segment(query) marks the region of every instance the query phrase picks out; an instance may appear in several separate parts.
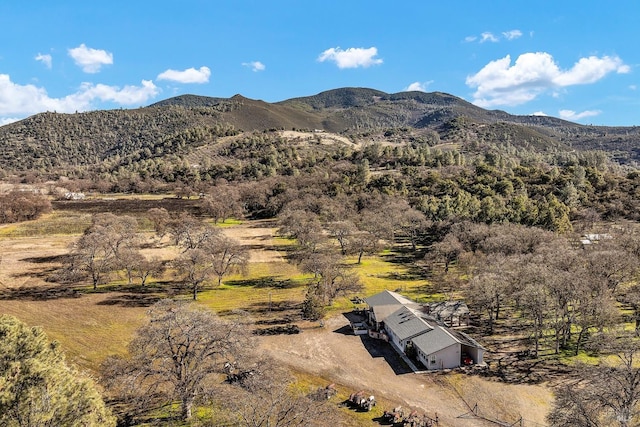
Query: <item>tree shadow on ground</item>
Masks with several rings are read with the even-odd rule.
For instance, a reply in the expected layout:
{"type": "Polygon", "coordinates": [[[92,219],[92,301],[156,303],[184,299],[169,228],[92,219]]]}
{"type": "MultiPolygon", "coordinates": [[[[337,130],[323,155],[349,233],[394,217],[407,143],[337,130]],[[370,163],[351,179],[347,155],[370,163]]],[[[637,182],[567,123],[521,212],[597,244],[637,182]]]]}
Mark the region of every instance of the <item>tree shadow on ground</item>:
{"type": "Polygon", "coordinates": [[[97,305],[128,307],[149,307],[164,298],[165,296],[154,294],[145,295],[133,294],[119,294],[111,296],[104,300],[97,303],[97,305]]]}
{"type": "Polygon", "coordinates": [[[252,228],[266,228],[264,229],[273,228],[277,228],[278,226],[278,222],[276,219],[270,218],[268,219],[260,219],[259,222],[255,223],[252,224],[247,227],[252,228]]]}
{"type": "Polygon", "coordinates": [[[71,257],[67,254],[63,254],[61,255],[46,256],[38,257],[30,257],[21,259],[20,261],[39,264],[46,263],[57,263],[61,264],[67,262],[71,257]]]}
{"type": "Polygon", "coordinates": [[[422,269],[414,267],[403,273],[393,272],[382,274],[377,275],[378,278],[390,280],[405,281],[403,282],[411,281],[422,280],[426,278],[422,269]]]}
{"type": "Polygon", "coordinates": [[[366,350],[368,351],[372,358],[383,358],[392,369],[396,375],[400,375],[414,372],[401,358],[401,357],[388,342],[370,337],[367,335],[360,335],[360,338],[366,350]]]}
{"type": "Polygon", "coordinates": [[[29,277],[28,278],[34,277],[46,280],[53,274],[60,269],[60,265],[64,265],[65,263],[69,263],[70,256],[67,253],[62,255],[58,255],[37,257],[31,257],[20,259],[21,262],[33,264],[53,264],[55,265],[42,266],[32,269],[26,269],[19,273],[13,274],[12,277],[19,278],[29,277]]]}
{"type": "Polygon", "coordinates": [[[37,286],[24,286],[11,288],[7,288],[0,290],[0,300],[15,300],[38,301],[43,301],[70,298],[79,298],[84,292],[80,289],[68,286],[69,285],[61,285],[47,286],[39,285],[37,286]]]}
{"type": "MultiPolygon", "coordinates": [[[[278,313],[283,317],[285,312],[291,311],[292,314],[286,316],[296,317],[301,311],[300,302],[291,300],[285,300],[283,301],[271,301],[273,302],[265,301],[257,302],[249,304],[245,307],[241,307],[240,309],[252,314],[268,315],[270,313],[278,313]]],[[[220,315],[233,314],[236,310],[222,310],[217,313],[220,315]]]]}
{"type": "Polygon", "coordinates": [[[149,307],[160,300],[173,297],[177,294],[184,292],[184,289],[178,286],[173,282],[156,282],[148,285],[134,284],[114,284],[102,286],[95,290],[90,290],[86,293],[96,293],[112,294],[96,304],[98,305],[109,305],[125,307],[149,307]]]}
{"type": "Polygon", "coordinates": [[[424,249],[418,248],[414,250],[409,246],[395,246],[391,252],[387,254],[381,255],[382,259],[386,261],[394,264],[411,265],[418,261],[423,259],[425,255],[426,251],[424,249]]]}
{"type": "Polygon", "coordinates": [[[250,279],[228,280],[224,283],[231,286],[265,288],[284,289],[289,289],[304,286],[304,284],[288,279],[281,279],[276,276],[266,276],[258,278],[250,279]]]}
{"type": "Polygon", "coordinates": [[[478,371],[481,376],[512,384],[532,384],[549,383],[551,384],[564,381],[570,376],[574,374],[575,369],[554,359],[536,358],[531,357],[527,351],[520,351],[518,352],[502,353],[489,362],[488,368],[483,370],[478,371]]]}

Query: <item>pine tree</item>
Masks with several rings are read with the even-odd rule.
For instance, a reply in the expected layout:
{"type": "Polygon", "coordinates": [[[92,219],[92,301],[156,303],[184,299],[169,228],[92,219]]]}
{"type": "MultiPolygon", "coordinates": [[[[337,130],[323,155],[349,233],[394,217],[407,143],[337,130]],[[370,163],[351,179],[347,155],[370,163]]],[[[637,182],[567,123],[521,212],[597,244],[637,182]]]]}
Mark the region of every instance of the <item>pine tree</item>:
{"type": "Polygon", "coordinates": [[[0,319],[0,425],[9,427],[18,426],[115,426],[115,419],[107,408],[92,381],[82,376],[75,370],[66,364],[64,356],[55,342],[50,342],[40,327],[29,327],[12,316],[2,315],[0,319]]]}

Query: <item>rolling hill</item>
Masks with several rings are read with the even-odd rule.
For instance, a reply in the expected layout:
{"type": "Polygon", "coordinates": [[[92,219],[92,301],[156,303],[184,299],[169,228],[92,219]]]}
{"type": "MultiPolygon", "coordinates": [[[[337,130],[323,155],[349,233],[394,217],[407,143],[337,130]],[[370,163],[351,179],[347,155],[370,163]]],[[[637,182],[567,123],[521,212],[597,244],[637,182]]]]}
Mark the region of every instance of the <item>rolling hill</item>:
{"type": "Polygon", "coordinates": [[[270,103],[237,95],[230,98],[220,98],[186,95],[171,98],[143,108],[128,110],[95,111],[75,114],[41,113],[18,122],[0,127],[0,168],[7,174],[18,172],[44,172],[59,169],[89,168],[110,171],[132,163],[153,159],[173,160],[203,147],[215,147],[223,137],[234,137],[245,133],[284,130],[312,131],[319,130],[361,140],[375,137],[380,140],[393,134],[392,143],[421,142],[420,135],[427,135],[429,143],[465,144],[480,141],[484,143],[507,143],[513,146],[542,151],[603,150],[620,163],[629,163],[640,159],[640,127],[605,127],[585,126],[550,117],[511,115],[499,110],[485,110],[454,96],[443,93],[404,92],[392,94],[365,88],[340,88],[311,96],[270,103]]]}

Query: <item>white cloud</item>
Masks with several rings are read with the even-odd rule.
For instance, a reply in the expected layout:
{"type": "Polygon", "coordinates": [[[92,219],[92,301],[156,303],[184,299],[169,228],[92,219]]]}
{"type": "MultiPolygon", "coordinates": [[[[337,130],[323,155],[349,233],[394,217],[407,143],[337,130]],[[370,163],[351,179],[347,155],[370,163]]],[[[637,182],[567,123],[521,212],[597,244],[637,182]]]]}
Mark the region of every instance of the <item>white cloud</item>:
{"type": "Polygon", "coordinates": [[[531,114],[533,116],[539,116],[546,117],[549,115],[541,111],[538,111],[531,114]]]}
{"type": "Polygon", "coordinates": [[[349,48],[343,51],[340,47],[328,49],[321,53],[317,60],[321,62],[328,61],[334,61],[339,69],[350,68],[355,68],[362,67],[366,68],[373,65],[378,65],[383,63],[383,60],[379,58],[375,58],[378,53],[376,47],[364,48],[349,48]]]}
{"type": "Polygon", "coordinates": [[[250,62],[246,62],[241,64],[246,67],[251,68],[253,72],[263,71],[267,68],[266,67],[265,65],[259,61],[254,61],[250,62]]]}
{"type": "Polygon", "coordinates": [[[48,54],[42,54],[38,53],[38,55],[36,55],[34,59],[43,63],[48,69],[52,69],[52,56],[48,54]]]}
{"type": "Polygon", "coordinates": [[[516,29],[514,30],[507,31],[502,33],[504,37],[508,40],[513,40],[518,38],[522,36],[522,32],[519,30],[516,29]]]}
{"type": "Polygon", "coordinates": [[[16,122],[20,120],[19,118],[15,118],[7,117],[5,118],[0,118],[0,126],[3,126],[11,123],[16,122]]]}
{"type": "Polygon", "coordinates": [[[510,55],[490,62],[477,73],[466,78],[466,85],[477,89],[473,96],[475,104],[482,107],[491,107],[499,105],[508,105],[512,106],[522,104],[532,100],[547,91],[556,91],[561,88],[574,85],[594,83],[612,72],[621,73],[627,73],[630,69],[620,58],[605,56],[601,58],[595,57],[581,58],[570,70],[561,70],[550,54],[543,52],[521,54],[512,66],[510,55]]]}
{"type": "Polygon", "coordinates": [[[485,32],[481,34],[480,43],[483,43],[488,41],[491,42],[498,42],[498,38],[495,36],[490,32],[485,32]]]}
{"type": "Polygon", "coordinates": [[[637,90],[637,86],[635,85],[631,85],[630,84],[629,89],[633,91],[637,90]]]}
{"type": "Polygon", "coordinates": [[[100,71],[103,65],[108,65],[113,64],[113,54],[104,50],[89,48],[84,44],[81,44],[80,46],[68,50],[69,56],[73,58],[76,64],[81,67],[84,72],[89,73],[96,73],[100,71]]]}
{"type": "Polygon", "coordinates": [[[417,91],[426,92],[427,87],[432,83],[433,83],[433,80],[425,82],[416,82],[412,83],[403,90],[405,91],[417,91]]]}
{"type": "Polygon", "coordinates": [[[142,80],[141,86],[134,86],[128,85],[121,88],[116,86],[111,86],[103,84],[82,83],[80,90],[75,96],[79,99],[83,99],[90,102],[96,99],[105,102],[111,102],[122,105],[139,105],[154,97],[159,93],[159,89],[155,86],[153,82],[149,80],[142,80]]]}
{"type": "Polygon", "coordinates": [[[598,110],[586,110],[582,112],[578,113],[572,110],[559,110],[559,117],[565,120],[575,121],[579,120],[583,118],[596,116],[602,113],[598,110]]]}
{"type": "Polygon", "coordinates": [[[195,83],[200,84],[209,82],[209,78],[211,74],[210,68],[203,66],[196,70],[194,67],[181,71],[169,69],[158,75],[157,80],[165,80],[174,81],[180,83],[195,83]]]}
{"type": "MultiPolygon", "coordinates": [[[[28,115],[46,111],[68,112],[90,110],[94,101],[112,102],[123,105],[137,105],[142,104],[159,94],[159,89],[150,81],[143,80],[141,86],[126,86],[122,88],[100,84],[83,83],[78,91],[62,98],[50,98],[45,89],[34,85],[20,85],[12,82],[9,75],[0,73],[0,116],[28,115]]],[[[6,116],[0,120],[7,120],[6,116]]]]}
{"type": "Polygon", "coordinates": [[[586,84],[593,83],[601,79],[606,75],[612,72],[623,74],[630,73],[630,67],[622,63],[621,58],[605,56],[601,58],[591,56],[587,58],[582,58],[569,70],[557,76],[556,83],[561,86],[566,86],[580,84],[586,84]]]}
{"type": "MultiPolygon", "coordinates": [[[[480,43],[491,42],[495,43],[499,42],[501,37],[507,40],[510,41],[518,38],[523,35],[522,31],[516,29],[507,31],[502,32],[500,37],[495,35],[491,32],[483,32],[479,37],[474,35],[468,36],[464,38],[464,42],[473,42],[477,41],[480,43]]],[[[533,32],[529,35],[533,36],[533,32]]]]}

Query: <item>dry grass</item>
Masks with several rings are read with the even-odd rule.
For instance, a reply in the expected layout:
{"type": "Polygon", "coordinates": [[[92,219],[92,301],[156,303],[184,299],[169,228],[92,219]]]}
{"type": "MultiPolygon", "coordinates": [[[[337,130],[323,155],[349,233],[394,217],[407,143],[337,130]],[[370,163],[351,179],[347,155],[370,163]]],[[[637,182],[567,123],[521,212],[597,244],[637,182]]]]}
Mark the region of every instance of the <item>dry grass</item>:
{"type": "MultiPolygon", "coordinates": [[[[180,291],[173,286],[171,271],[146,287],[125,286],[122,277],[94,292],[85,284],[78,284],[73,293],[66,293],[63,286],[45,280],[52,270],[59,266],[56,256],[67,253],[69,245],[88,222],[88,214],[54,213],[39,220],[18,225],[0,227],[0,313],[13,315],[30,325],[41,325],[50,338],[59,342],[70,360],[86,370],[95,372],[108,355],[123,354],[136,329],[144,322],[147,306],[162,297],[171,296],[190,300],[187,290],[180,291]],[[60,293],[47,294],[50,289],[60,293]]],[[[232,222],[223,227],[224,233],[242,242],[250,250],[250,264],[244,273],[225,278],[222,286],[207,288],[199,293],[197,304],[223,315],[240,312],[259,320],[273,319],[284,320],[299,313],[299,304],[303,301],[309,277],[286,261],[287,246],[293,242],[277,237],[272,223],[264,221],[232,222]]],[[[430,380],[411,377],[413,381],[421,381],[428,395],[443,401],[447,398],[457,406],[449,410],[457,416],[462,397],[473,405],[476,398],[491,417],[511,422],[520,414],[526,419],[543,424],[551,393],[543,386],[510,386],[473,377],[449,375],[444,385],[431,385],[430,380]]],[[[386,289],[398,290],[416,300],[426,299],[430,293],[432,284],[398,260],[398,254],[386,252],[379,256],[364,257],[360,265],[353,257],[347,261],[361,278],[364,288],[360,296],[368,296],[386,289]]],[[[371,420],[396,404],[401,397],[408,399],[407,393],[396,395],[385,388],[396,383],[400,390],[410,389],[407,377],[393,376],[389,377],[372,373],[376,380],[368,388],[377,395],[380,405],[367,414],[343,409],[350,426],[371,425],[371,420]]],[[[355,367],[330,362],[332,367],[320,372],[299,369],[300,387],[325,386],[325,379],[340,375],[353,375],[355,367]]],[[[280,348],[286,352],[299,351],[307,355],[307,350],[297,348],[301,339],[314,341],[326,332],[339,341],[345,338],[313,323],[298,322],[305,332],[299,336],[273,337],[293,347],[280,348]]],[[[162,244],[144,249],[145,256],[170,260],[180,253],[165,240],[162,244]]],[[[354,308],[348,297],[340,297],[329,310],[330,319],[340,319],[339,313],[354,308]]],[[[339,386],[336,402],[346,399],[354,384],[339,386]]],[[[327,353],[327,348],[320,348],[306,361],[314,364],[327,353]]],[[[409,404],[419,408],[418,401],[409,400],[409,404]]],[[[435,409],[430,397],[427,408],[435,409]]],[[[372,359],[373,363],[385,365],[383,361],[372,359]]],[[[357,374],[353,383],[363,380],[357,374]]],[[[336,354],[344,352],[344,347],[340,347],[336,354]]],[[[372,356],[365,354],[365,361],[372,356]]]]}
{"type": "MultiPolygon", "coordinates": [[[[168,272],[160,281],[145,289],[126,286],[123,277],[114,277],[111,285],[101,287],[96,294],[85,284],[74,286],[76,293],[68,292],[70,287],[45,281],[51,272],[61,265],[56,257],[66,254],[70,245],[90,222],[90,215],[64,211],[52,213],[38,220],[0,228],[0,312],[14,315],[31,325],[41,325],[52,339],[59,341],[70,357],[84,367],[94,369],[110,354],[123,352],[134,331],[143,321],[147,305],[164,296],[176,296],[189,299],[188,291],[181,292],[160,283],[173,281],[172,273],[168,272]]],[[[238,240],[250,250],[250,264],[244,273],[226,277],[221,287],[207,287],[198,295],[198,303],[220,314],[226,314],[241,310],[256,318],[298,315],[309,277],[285,260],[286,248],[293,242],[276,237],[276,228],[268,221],[234,222],[223,228],[225,234],[238,240]]],[[[400,288],[408,293],[419,293],[427,282],[423,280],[404,280],[407,276],[406,268],[377,257],[366,257],[360,265],[351,260],[365,286],[364,295],[370,295],[385,289],[394,290],[400,288]]],[[[170,260],[179,254],[178,248],[168,245],[166,239],[159,245],[153,245],[143,250],[144,256],[170,260]]],[[[353,308],[350,300],[346,297],[337,299],[329,314],[353,308]]],[[[153,234],[147,233],[146,238],[151,241],[153,234]]]]}

